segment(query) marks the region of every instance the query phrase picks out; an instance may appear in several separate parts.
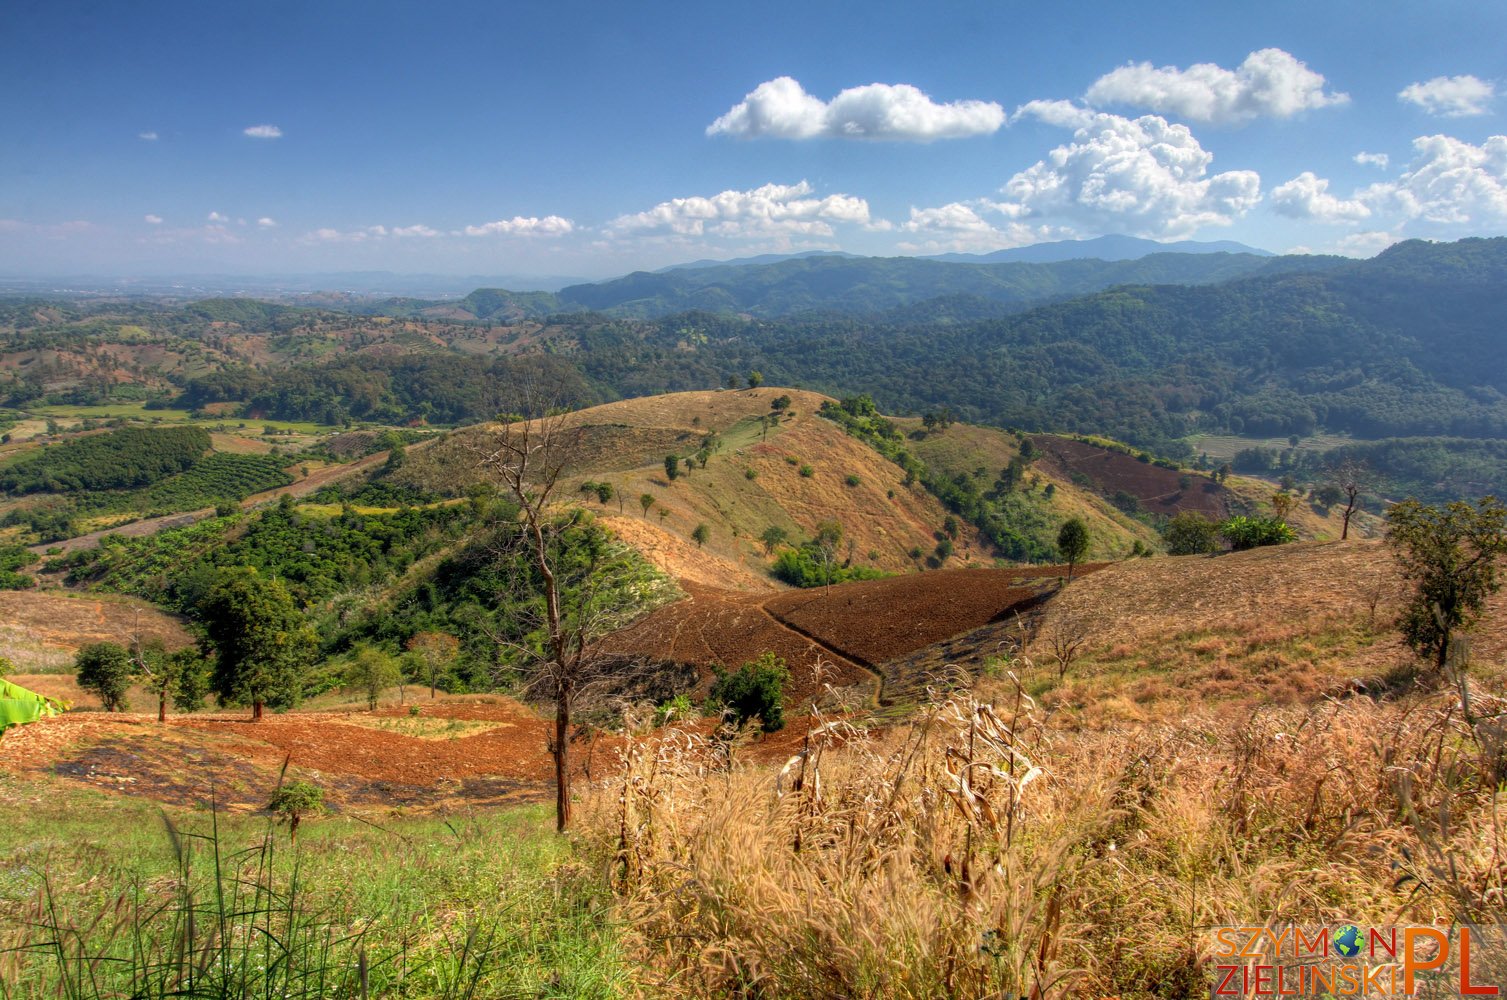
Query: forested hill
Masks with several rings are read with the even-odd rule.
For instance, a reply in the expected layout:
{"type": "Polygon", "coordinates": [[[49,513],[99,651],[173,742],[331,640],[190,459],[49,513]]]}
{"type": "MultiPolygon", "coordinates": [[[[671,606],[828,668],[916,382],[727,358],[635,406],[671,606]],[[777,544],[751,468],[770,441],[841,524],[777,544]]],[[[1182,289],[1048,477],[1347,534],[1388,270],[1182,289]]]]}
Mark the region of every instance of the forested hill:
{"type": "MultiPolygon", "coordinates": [[[[1439,468],[1439,448],[1461,455],[1462,442],[1507,440],[1507,237],[1440,244],[1409,241],[1367,261],[1325,261],[1322,270],[1259,274],[1206,285],[1127,284],[1021,311],[965,293],[860,316],[833,311],[770,319],[701,310],[648,319],[579,312],[508,323],[362,316],[328,310],[264,309],[242,299],[187,305],[67,307],[33,301],[0,310],[0,392],[13,408],[35,400],[80,403],[147,396],[169,405],[298,420],[463,423],[495,413],[496,387],[526,368],[573,379],[582,403],[716,386],[758,370],[769,385],[803,386],[839,397],[868,392],[885,412],[904,414],[949,407],[962,420],[1028,429],[1106,434],[1175,456],[1186,456],[1190,433],[1240,434],[1266,438],[1331,431],[1366,439],[1430,439],[1428,468],[1439,468]]],[[[1418,449],[1391,442],[1389,455],[1418,449]]],[[[1296,258],[1266,258],[1270,267],[1296,258]]]]}
{"type": "MultiPolygon", "coordinates": [[[[509,320],[584,309],[622,317],[652,318],[691,310],[774,318],[817,312],[868,316],[945,297],[967,297],[1020,310],[1027,305],[1124,284],[1207,284],[1258,274],[1324,270],[1343,263],[1339,258],[1306,256],[1270,257],[1244,253],[1158,253],[1127,260],[1076,259],[1047,262],[970,262],[902,257],[884,258],[813,255],[763,263],[739,263],[634,273],[614,280],[570,286],[554,295],[482,288],[455,303],[396,300],[371,306],[371,312],[396,316],[432,315],[485,320],[509,320]]],[[[999,312],[985,306],[982,316],[999,312]]]]}

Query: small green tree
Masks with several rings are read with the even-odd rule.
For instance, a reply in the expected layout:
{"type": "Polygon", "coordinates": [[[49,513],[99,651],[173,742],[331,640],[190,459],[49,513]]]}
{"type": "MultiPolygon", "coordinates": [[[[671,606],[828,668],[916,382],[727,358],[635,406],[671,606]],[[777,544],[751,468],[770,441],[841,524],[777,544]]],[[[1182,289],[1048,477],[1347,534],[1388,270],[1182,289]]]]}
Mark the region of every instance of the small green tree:
{"type": "Polygon", "coordinates": [[[775,548],[787,541],[788,533],[784,528],[771,525],[761,533],[760,540],[764,547],[766,556],[773,554],[775,548]]]}
{"type": "Polygon", "coordinates": [[[1080,518],[1074,517],[1068,519],[1062,526],[1058,534],[1057,545],[1061,557],[1069,566],[1069,582],[1073,579],[1075,565],[1087,554],[1089,543],[1089,533],[1086,525],[1080,518]]]}
{"type": "Polygon", "coordinates": [[[641,507],[644,518],[646,519],[649,509],[655,504],[655,497],[649,493],[642,493],[639,498],[639,502],[641,507]]]}
{"type": "Polygon", "coordinates": [[[614,497],[615,493],[614,487],[609,483],[605,482],[595,483],[595,493],[599,502],[604,506],[614,497]]]}
{"type": "Polygon", "coordinates": [[[364,645],[356,649],[344,673],[344,682],[347,687],[361,691],[366,695],[369,711],[375,711],[382,692],[399,681],[401,677],[396,660],[380,647],[364,645]]]}
{"type": "Polygon", "coordinates": [[[211,686],[222,704],[251,704],[254,721],[261,721],[265,706],[291,707],[301,695],[303,671],[312,658],[317,640],[282,581],[264,577],[253,567],[243,566],[224,569],[194,612],[203,625],[205,650],[216,660],[211,686]]]}
{"type": "Polygon", "coordinates": [[[267,808],[279,821],[288,825],[290,834],[290,841],[296,842],[296,834],[301,821],[306,817],[325,812],[323,789],[305,780],[299,779],[280,785],[274,793],[267,808]]]}
{"type": "Polygon", "coordinates": [[[750,372],[747,378],[748,387],[751,389],[756,389],[762,385],[764,378],[761,371],[755,370],[750,372]]]}
{"type": "Polygon", "coordinates": [[[738,726],[743,726],[755,718],[759,718],[763,732],[775,732],[784,727],[782,703],[783,686],[790,678],[785,661],[773,653],[766,651],[753,661],[744,663],[734,673],[718,670],[708,698],[709,707],[727,712],[738,726]]]}
{"type": "Polygon", "coordinates": [[[459,649],[459,641],[451,635],[441,632],[430,631],[417,633],[408,640],[406,647],[409,653],[417,657],[422,665],[423,675],[431,689],[431,699],[436,698],[438,681],[443,672],[451,664],[459,649]]]}
{"type": "Polygon", "coordinates": [[[1387,541],[1406,579],[1412,583],[1414,591],[1403,614],[1401,627],[1406,640],[1418,654],[1431,659],[1440,670],[1448,663],[1454,631],[1467,629],[1481,617],[1487,597],[1498,590],[1497,562],[1507,551],[1507,507],[1490,495],[1474,503],[1457,501],[1442,507],[1431,507],[1409,499],[1390,508],[1387,541]]]}
{"type": "Polygon", "coordinates": [[[126,711],[129,707],[127,692],[136,674],[137,666],[126,648],[112,642],[102,642],[81,647],[75,658],[77,681],[80,687],[95,694],[107,712],[126,711]]]}
{"type": "Polygon", "coordinates": [[[1217,550],[1218,528],[1216,524],[1195,511],[1183,511],[1171,518],[1164,527],[1162,533],[1169,555],[1194,555],[1211,553],[1217,550]]]}
{"type": "Polygon", "coordinates": [[[692,538],[697,544],[699,550],[710,537],[710,528],[704,523],[698,523],[692,532],[692,538]]]}
{"type": "Polygon", "coordinates": [[[680,476],[680,458],[676,455],[672,454],[666,456],[664,460],[664,469],[667,479],[673,482],[680,476]]]}
{"type": "Polygon", "coordinates": [[[15,672],[16,670],[14,663],[4,656],[0,656],[0,679],[15,672]]]}

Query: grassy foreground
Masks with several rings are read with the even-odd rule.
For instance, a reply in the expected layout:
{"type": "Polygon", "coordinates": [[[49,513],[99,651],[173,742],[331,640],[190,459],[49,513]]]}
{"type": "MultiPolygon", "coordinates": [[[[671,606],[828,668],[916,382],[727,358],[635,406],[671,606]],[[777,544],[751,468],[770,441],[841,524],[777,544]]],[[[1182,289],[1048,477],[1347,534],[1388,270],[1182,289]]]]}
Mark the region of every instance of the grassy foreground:
{"type": "Polygon", "coordinates": [[[134,800],[0,775],[0,813],[6,817],[0,856],[0,997],[165,997],[609,997],[621,995],[625,978],[604,905],[542,807],[444,819],[393,816],[364,821],[338,815],[300,825],[295,848],[285,827],[273,827],[265,817],[177,811],[166,813],[134,800]]]}
{"type": "Polygon", "coordinates": [[[1378,699],[1354,694],[1207,716],[1195,707],[1155,725],[1060,729],[1015,680],[1016,661],[975,690],[938,697],[910,721],[876,733],[820,717],[798,753],[782,766],[753,763],[745,747],[670,728],[631,742],[619,772],[584,792],[574,837],[554,838],[542,809],[506,811],[458,819],[336,816],[302,826],[296,848],[263,818],[174,812],[168,823],[148,804],[0,777],[0,808],[9,818],[0,873],[0,932],[10,950],[0,962],[0,997],[534,997],[1195,998],[1209,995],[1211,929],[1221,925],[1502,925],[1507,914],[1507,819],[1499,811],[1507,777],[1507,704],[1487,690],[1428,683],[1378,699]]]}

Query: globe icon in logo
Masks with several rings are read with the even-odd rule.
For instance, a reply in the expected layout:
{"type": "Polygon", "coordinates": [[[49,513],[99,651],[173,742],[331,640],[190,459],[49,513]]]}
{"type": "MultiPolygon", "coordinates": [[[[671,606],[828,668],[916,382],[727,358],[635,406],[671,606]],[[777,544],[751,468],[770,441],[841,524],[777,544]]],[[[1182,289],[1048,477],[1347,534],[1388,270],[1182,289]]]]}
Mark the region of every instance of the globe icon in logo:
{"type": "Polygon", "coordinates": [[[1347,924],[1339,927],[1335,932],[1332,938],[1333,949],[1341,956],[1347,958],[1354,958],[1360,953],[1362,946],[1361,930],[1355,925],[1347,924]]]}

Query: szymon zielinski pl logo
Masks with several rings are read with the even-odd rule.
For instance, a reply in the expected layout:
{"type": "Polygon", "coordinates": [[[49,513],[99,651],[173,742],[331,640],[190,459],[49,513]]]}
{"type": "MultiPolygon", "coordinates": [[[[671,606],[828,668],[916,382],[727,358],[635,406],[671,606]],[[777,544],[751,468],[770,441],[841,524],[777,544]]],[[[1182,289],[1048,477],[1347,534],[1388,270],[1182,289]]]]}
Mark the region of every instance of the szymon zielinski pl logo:
{"type": "Polygon", "coordinates": [[[1507,935],[1502,927],[1362,926],[1342,924],[1328,927],[1280,926],[1218,927],[1212,930],[1213,997],[1442,997],[1507,995],[1507,935]]]}

